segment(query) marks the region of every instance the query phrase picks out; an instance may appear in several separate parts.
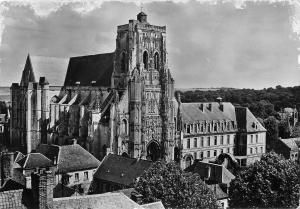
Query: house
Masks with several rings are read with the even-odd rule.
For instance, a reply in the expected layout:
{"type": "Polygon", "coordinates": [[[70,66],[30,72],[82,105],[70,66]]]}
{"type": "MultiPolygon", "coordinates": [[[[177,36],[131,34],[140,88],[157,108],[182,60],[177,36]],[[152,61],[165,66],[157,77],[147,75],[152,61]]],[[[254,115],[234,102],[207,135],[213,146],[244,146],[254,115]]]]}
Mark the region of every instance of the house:
{"type": "Polygon", "coordinates": [[[210,185],[207,185],[209,189],[210,188],[213,191],[217,199],[217,203],[220,205],[220,209],[224,209],[228,208],[229,204],[228,203],[228,194],[225,193],[218,184],[214,184],[210,185]]]}
{"type": "Polygon", "coordinates": [[[95,174],[94,173],[94,177],[92,186],[94,189],[93,193],[100,193],[109,192],[113,191],[132,187],[134,183],[145,171],[151,167],[152,161],[133,158],[126,157],[113,154],[108,154],[102,161],[95,174]]]}
{"type": "Polygon", "coordinates": [[[78,186],[82,189],[85,194],[87,192],[91,182],[93,178],[93,175],[100,164],[100,161],[93,156],[93,155],[77,144],[69,145],[65,145],[61,146],[55,145],[40,144],[37,148],[36,152],[40,153],[46,156],[53,162],[56,167],[55,174],[55,182],[64,184],[64,185],[69,187],[78,186]]]}
{"type": "Polygon", "coordinates": [[[275,142],[274,143],[272,148],[276,153],[281,154],[287,159],[290,159],[294,161],[298,161],[299,159],[300,142],[300,138],[292,138],[284,139],[280,138],[275,142]]]}

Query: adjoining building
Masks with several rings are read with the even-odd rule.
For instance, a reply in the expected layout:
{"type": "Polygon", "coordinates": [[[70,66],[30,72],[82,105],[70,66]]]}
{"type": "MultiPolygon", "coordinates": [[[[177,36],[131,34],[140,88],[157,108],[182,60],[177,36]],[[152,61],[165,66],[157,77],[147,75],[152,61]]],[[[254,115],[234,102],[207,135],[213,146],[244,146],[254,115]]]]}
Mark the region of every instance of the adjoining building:
{"type": "Polygon", "coordinates": [[[298,161],[300,160],[299,156],[300,152],[300,138],[292,138],[284,139],[280,138],[274,142],[272,148],[276,153],[281,154],[287,159],[289,159],[293,161],[298,161]]]}
{"type": "Polygon", "coordinates": [[[143,173],[150,168],[153,163],[152,161],[140,159],[126,157],[112,154],[108,154],[102,161],[100,165],[94,175],[92,185],[93,193],[101,193],[114,191],[133,187],[134,184],[143,173]]]}
{"type": "Polygon", "coordinates": [[[177,150],[176,160],[181,163],[181,167],[185,168],[191,165],[195,159],[200,159],[205,162],[214,161],[221,153],[226,153],[234,155],[238,160],[240,165],[244,166],[260,159],[260,157],[265,151],[266,135],[266,130],[253,115],[248,108],[238,107],[233,106],[232,103],[219,101],[220,102],[192,103],[181,103],[179,98],[177,135],[179,135],[181,148],[177,150]]]}

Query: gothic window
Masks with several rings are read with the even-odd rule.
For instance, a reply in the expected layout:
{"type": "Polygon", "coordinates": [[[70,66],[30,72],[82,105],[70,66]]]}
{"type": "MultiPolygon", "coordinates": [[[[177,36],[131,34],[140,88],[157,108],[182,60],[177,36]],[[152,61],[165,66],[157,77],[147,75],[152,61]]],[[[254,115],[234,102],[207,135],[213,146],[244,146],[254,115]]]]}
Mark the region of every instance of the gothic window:
{"type": "Polygon", "coordinates": [[[148,69],[148,53],[145,51],[143,54],[143,60],[144,68],[147,69],[148,69]]]}
{"type": "Polygon", "coordinates": [[[210,146],[210,137],[208,137],[207,144],[207,146],[210,146]]]}
{"type": "Polygon", "coordinates": [[[217,132],[217,124],[214,124],[214,131],[217,132]]]}
{"type": "Polygon", "coordinates": [[[126,61],[125,52],[122,52],[121,57],[121,71],[124,72],[125,72],[126,68],[126,61]]]}
{"type": "Polygon", "coordinates": [[[156,52],[154,56],[154,67],[157,71],[159,68],[159,56],[157,52],[156,52]]]}
{"type": "Polygon", "coordinates": [[[204,145],[204,137],[201,137],[201,147],[205,146],[204,145]]]}
{"type": "Polygon", "coordinates": [[[227,135],[227,144],[230,144],[230,135],[227,135]]]}
{"type": "Polygon", "coordinates": [[[187,131],[188,135],[190,132],[191,134],[190,125],[187,125],[187,131]]]}
{"type": "Polygon", "coordinates": [[[224,141],[224,136],[221,136],[221,145],[223,145],[224,141]]]}
{"type": "Polygon", "coordinates": [[[121,134],[123,134],[127,135],[128,133],[128,127],[127,120],[125,119],[123,119],[121,123],[121,134]]]}
{"type": "Polygon", "coordinates": [[[215,136],[214,139],[214,145],[217,145],[217,136],[215,136]]]}

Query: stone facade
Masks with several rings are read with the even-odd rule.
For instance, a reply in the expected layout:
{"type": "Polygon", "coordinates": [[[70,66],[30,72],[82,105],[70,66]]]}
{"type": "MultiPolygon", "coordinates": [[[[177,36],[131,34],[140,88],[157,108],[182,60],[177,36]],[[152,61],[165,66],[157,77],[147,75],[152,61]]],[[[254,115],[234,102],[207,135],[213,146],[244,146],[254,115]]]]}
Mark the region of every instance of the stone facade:
{"type": "Polygon", "coordinates": [[[56,144],[60,145],[69,144],[75,140],[100,160],[108,153],[120,154],[136,157],[156,159],[161,158],[172,160],[173,156],[175,133],[175,116],[174,81],[167,66],[166,49],[166,27],[150,25],[147,21],[147,15],[141,12],[135,20],[130,20],[128,24],[118,26],[115,52],[113,53],[70,58],[65,80],[62,86],[55,86],[48,80],[47,75],[38,79],[35,74],[41,69],[34,69],[35,64],[32,57],[28,55],[20,84],[13,84],[11,88],[12,105],[11,136],[11,145],[29,153],[37,148],[40,143],[56,144]],[[87,71],[79,75],[78,69],[87,71]],[[53,87],[60,90],[54,92],[53,87]],[[102,78],[98,77],[102,74],[102,78]]]}

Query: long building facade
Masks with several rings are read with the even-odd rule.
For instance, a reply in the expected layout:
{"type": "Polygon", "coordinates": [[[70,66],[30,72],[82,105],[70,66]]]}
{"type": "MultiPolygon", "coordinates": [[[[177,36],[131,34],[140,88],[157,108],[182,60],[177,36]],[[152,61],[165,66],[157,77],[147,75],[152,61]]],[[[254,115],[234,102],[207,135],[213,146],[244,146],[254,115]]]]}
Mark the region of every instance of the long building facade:
{"type": "MultiPolygon", "coordinates": [[[[67,59],[35,56],[28,55],[20,83],[14,83],[11,87],[12,104],[11,113],[11,146],[24,152],[29,153],[35,150],[39,144],[43,143],[60,145],[71,144],[75,141],[99,159],[110,153],[137,158],[150,159],[154,161],[161,159],[178,161],[184,167],[196,159],[211,160],[221,153],[241,153],[244,157],[238,146],[243,146],[243,140],[236,140],[240,135],[239,123],[235,107],[229,103],[194,103],[186,104],[175,98],[174,81],[167,63],[166,34],[166,27],[152,25],[148,23],[146,14],[142,12],[137,15],[137,20],[129,20],[128,24],[117,26],[116,50],[111,53],[72,57],[67,59]]],[[[261,132],[265,132],[259,125],[261,132]]]]}

